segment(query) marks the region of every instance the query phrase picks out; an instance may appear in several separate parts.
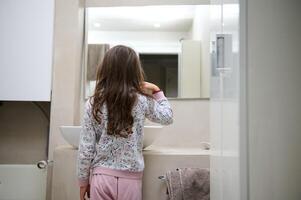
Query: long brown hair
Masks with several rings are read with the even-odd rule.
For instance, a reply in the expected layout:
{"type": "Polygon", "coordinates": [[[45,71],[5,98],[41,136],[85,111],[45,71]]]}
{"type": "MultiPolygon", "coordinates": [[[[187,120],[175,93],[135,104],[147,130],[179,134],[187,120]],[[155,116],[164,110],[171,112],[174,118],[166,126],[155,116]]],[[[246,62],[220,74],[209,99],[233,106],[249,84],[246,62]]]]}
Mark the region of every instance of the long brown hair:
{"type": "Polygon", "coordinates": [[[132,133],[132,128],[134,120],[132,114],[132,110],[137,100],[137,93],[143,93],[141,86],[144,80],[144,73],[140,63],[140,61],[135,51],[128,47],[119,45],[112,48],[106,53],[102,62],[98,69],[97,73],[96,88],[93,96],[92,107],[93,116],[97,122],[101,123],[101,109],[104,104],[106,105],[108,113],[108,117],[107,134],[126,137],[132,133]]]}

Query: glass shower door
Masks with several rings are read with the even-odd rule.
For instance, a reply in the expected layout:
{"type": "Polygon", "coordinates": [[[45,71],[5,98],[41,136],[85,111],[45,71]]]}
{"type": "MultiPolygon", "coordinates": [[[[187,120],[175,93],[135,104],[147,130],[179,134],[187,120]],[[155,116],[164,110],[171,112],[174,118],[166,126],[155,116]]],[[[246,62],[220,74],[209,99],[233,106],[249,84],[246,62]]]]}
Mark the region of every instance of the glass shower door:
{"type": "Polygon", "coordinates": [[[210,18],[211,22],[210,43],[211,66],[210,107],[210,126],[211,132],[212,154],[210,163],[211,171],[211,200],[240,200],[239,165],[239,47],[239,6],[238,1],[232,1],[232,3],[225,3],[221,0],[211,0],[210,18]]]}

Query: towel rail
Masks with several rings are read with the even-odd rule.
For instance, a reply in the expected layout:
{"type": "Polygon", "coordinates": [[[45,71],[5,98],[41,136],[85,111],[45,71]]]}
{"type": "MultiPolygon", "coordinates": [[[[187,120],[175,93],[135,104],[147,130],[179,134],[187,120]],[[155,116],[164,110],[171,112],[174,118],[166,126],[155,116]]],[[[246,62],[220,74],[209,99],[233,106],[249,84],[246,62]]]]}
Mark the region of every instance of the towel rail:
{"type": "MultiPolygon", "coordinates": [[[[157,177],[159,178],[158,179],[162,180],[166,180],[166,176],[162,175],[161,175],[157,177]]],[[[179,168],[176,168],[176,171],[179,171],[179,168]]]]}

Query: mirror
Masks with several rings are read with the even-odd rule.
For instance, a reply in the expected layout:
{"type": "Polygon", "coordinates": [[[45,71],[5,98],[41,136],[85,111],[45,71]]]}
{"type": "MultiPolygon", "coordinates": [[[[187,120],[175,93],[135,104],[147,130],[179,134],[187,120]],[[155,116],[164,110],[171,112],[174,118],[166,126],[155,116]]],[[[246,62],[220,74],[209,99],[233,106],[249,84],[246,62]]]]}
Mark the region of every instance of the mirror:
{"type": "Polygon", "coordinates": [[[176,5],[174,6],[111,7],[99,7],[87,8],[86,21],[86,51],[85,62],[85,94],[86,98],[92,95],[94,91],[97,68],[101,62],[105,53],[112,47],[120,44],[132,47],[136,51],[139,56],[146,75],[146,81],[152,82],[158,85],[164,92],[168,98],[209,98],[210,65],[209,46],[209,9],[200,9],[200,5],[176,5]]]}

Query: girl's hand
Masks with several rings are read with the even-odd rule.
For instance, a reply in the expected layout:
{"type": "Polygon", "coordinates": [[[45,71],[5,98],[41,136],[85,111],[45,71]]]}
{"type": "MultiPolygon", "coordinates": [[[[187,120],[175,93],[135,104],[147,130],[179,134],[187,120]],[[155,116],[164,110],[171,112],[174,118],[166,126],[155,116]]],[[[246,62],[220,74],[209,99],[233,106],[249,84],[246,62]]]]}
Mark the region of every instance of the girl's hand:
{"type": "Polygon", "coordinates": [[[86,185],[88,186],[81,186],[80,189],[80,200],[85,200],[85,196],[87,193],[87,197],[90,198],[90,185],[86,185]]]}
{"type": "Polygon", "coordinates": [[[145,93],[150,94],[154,94],[152,93],[160,90],[160,88],[158,86],[152,83],[147,82],[143,82],[141,86],[142,89],[145,93]]]}

